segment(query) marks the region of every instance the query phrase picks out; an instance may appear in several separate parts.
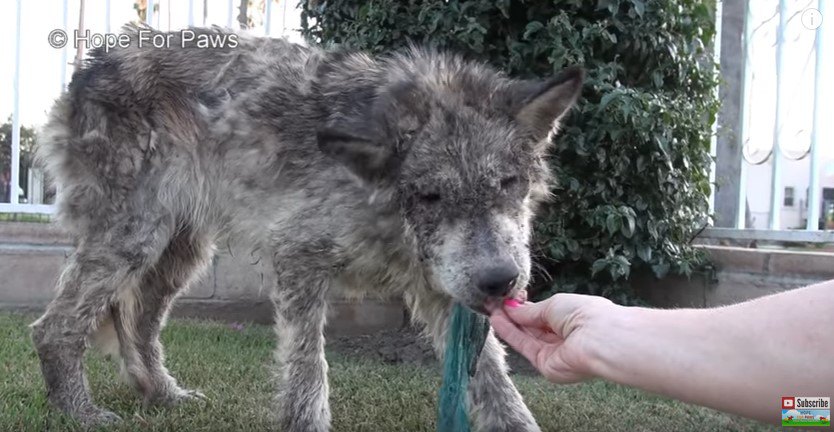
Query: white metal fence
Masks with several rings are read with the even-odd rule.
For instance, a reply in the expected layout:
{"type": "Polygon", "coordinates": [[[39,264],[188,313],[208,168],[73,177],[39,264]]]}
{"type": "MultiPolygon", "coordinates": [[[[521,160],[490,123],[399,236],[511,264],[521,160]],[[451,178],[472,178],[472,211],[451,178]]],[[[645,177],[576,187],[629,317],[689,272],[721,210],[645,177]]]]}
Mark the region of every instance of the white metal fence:
{"type": "MultiPolygon", "coordinates": [[[[739,0],[747,2],[743,40],[744,74],[742,82],[741,113],[736,135],[743,145],[746,157],[739,168],[738,209],[734,228],[707,228],[702,237],[787,241],[834,242],[834,231],[818,230],[827,216],[827,204],[834,210],[834,202],[823,202],[823,189],[820,181],[823,158],[821,148],[834,145],[831,135],[822,134],[824,124],[834,118],[823,118],[822,100],[834,101],[834,95],[824,89],[825,78],[834,76],[823,59],[832,57],[832,48],[826,38],[826,27],[834,23],[834,15],[826,17],[828,0],[767,0],[763,1],[739,0]],[[798,78],[787,72],[785,51],[793,41],[786,38],[786,29],[797,20],[806,18],[796,10],[803,12],[814,6],[820,13],[816,19],[829,20],[814,30],[813,51],[814,64],[813,81],[813,101],[803,102],[811,116],[808,151],[797,159],[806,159],[809,163],[807,200],[799,199],[800,213],[805,215],[804,230],[786,229],[780,224],[784,201],[785,128],[788,100],[794,98],[786,84],[798,78]],[[773,132],[768,139],[755,138],[751,132],[750,115],[758,105],[754,99],[754,86],[766,81],[756,77],[760,70],[751,61],[754,41],[763,35],[773,39],[770,48],[775,56],[775,83],[764,82],[775,94],[774,114],[769,126],[773,132]],[[752,226],[747,219],[751,183],[749,175],[752,168],[764,165],[770,168],[769,208],[767,226],[752,226]],[[760,22],[754,22],[751,11],[754,4],[758,7],[773,7],[774,13],[760,22]],[[759,33],[769,23],[776,27],[773,35],[759,33]],[[765,157],[752,158],[752,144],[759,152],[764,151],[765,157]]],[[[22,0],[17,0],[15,9],[16,25],[12,88],[12,136],[10,174],[12,187],[7,202],[0,203],[0,212],[52,214],[55,206],[43,203],[43,175],[36,171],[27,173],[27,194],[20,194],[20,115],[21,33],[24,28],[21,21],[22,0]]],[[[256,3],[258,19],[251,31],[274,36],[286,36],[292,30],[287,21],[297,22],[298,12],[291,0],[265,0],[256,3]]],[[[237,19],[239,0],[211,0],[214,10],[224,9],[221,19],[216,12],[211,19],[207,11],[209,0],[187,0],[187,26],[215,25],[238,27],[237,19]],[[202,11],[202,17],[196,16],[198,10],[202,11]]],[[[162,17],[168,15],[167,30],[171,30],[171,0],[147,0],[145,23],[166,30],[162,17]]],[[[62,9],[62,28],[69,33],[74,29],[69,26],[70,0],[54,0],[62,9]]],[[[69,46],[61,50],[60,88],[65,89],[69,46]]],[[[104,0],[106,32],[111,32],[111,0],[104,0]]],[[[721,19],[721,4],[719,0],[719,24],[721,19]]],[[[32,2],[27,2],[25,7],[34,7],[32,2]]]]}
{"type": "Polygon", "coordinates": [[[834,22],[829,6],[830,0],[746,0],[742,45],[743,69],[739,123],[734,131],[743,155],[738,171],[738,190],[733,228],[712,228],[705,230],[702,237],[742,240],[789,241],[823,243],[834,242],[834,232],[825,230],[834,227],[834,200],[823,200],[823,192],[834,194],[834,171],[827,177],[821,170],[824,164],[834,168],[834,138],[824,116],[828,115],[828,124],[834,119],[834,95],[829,84],[832,73],[830,64],[834,56],[829,28],[834,22]],[[832,184],[824,184],[821,180],[829,177],[832,184]]]}

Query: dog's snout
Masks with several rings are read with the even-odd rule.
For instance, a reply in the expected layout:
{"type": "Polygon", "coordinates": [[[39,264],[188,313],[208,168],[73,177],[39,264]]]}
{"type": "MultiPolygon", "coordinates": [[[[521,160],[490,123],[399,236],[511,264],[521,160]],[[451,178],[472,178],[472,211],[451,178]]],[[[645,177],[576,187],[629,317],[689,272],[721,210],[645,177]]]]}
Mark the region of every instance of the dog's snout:
{"type": "Polygon", "coordinates": [[[511,291],[514,284],[519,275],[519,271],[513,263],[507,262],[486,268],[478,277],[477,287],[483,293],[489,296],[496,297],[501,297],[506,295],[511,291]]]}

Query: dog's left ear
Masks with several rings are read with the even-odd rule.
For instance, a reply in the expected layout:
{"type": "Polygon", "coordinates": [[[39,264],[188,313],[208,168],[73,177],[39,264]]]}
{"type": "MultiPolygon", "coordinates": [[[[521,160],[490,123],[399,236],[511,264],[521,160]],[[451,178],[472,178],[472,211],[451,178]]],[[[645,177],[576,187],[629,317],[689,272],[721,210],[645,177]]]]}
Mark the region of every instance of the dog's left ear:
{"type": "Polygon", "coordinates": [[[522,127],[527,130],[536,141],[545,140],[551,131],[558,126],[558,122],[573,105],[581,93],[584,77],[584,69],[574,66],[565,69],[556,76],[548,80],[535,80],[519,81],[512,84],[505,90],[503,102],[509,112],[522,127]]]}
{"type": "Polygon", "coordinates": [[[319,147],[322,152],[343,164],[354,174],[366,181],[374,183],[382,180],[392,171],[396,169],[396,153],[394,148],[379,140],[375,135],[365,135],[353,129],[330,126],[319,131],[317,137],[319,147]]]}

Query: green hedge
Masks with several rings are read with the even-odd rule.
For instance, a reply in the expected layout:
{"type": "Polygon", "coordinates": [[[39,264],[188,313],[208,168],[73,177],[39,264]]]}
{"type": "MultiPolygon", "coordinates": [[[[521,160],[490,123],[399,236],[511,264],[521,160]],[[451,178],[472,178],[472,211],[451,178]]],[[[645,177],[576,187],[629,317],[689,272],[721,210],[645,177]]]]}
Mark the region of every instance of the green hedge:
{"type": "Polygon", "coordinates": [[[582,100],[566,121],[552,151],[551,163],[558,183],[553,187],[554,199],[539,215],[535,239],[536,275],[532,290],[544,296],[557,290],[601,294],[621,302],[633,301],[626,280],[634,271],[651,269],[659,278],[671,273],[687,275],[706,262],[703,255],[689,244],[706,221],[710,188],[708,173],[711,129],[718,107],[715,91],[719,80],[710,49],[715,36],[714,2],[675,0],[642,1],[478,0],[423,1],[413,0],[334,0],[303,2],[302,29],[308,40],[326,45],[340,45],[378,53],[394,50],[412,42],[453,50],[490,63],[517,77],[548,76],[568,65],[583,64],[588,72],[582,100]]]}

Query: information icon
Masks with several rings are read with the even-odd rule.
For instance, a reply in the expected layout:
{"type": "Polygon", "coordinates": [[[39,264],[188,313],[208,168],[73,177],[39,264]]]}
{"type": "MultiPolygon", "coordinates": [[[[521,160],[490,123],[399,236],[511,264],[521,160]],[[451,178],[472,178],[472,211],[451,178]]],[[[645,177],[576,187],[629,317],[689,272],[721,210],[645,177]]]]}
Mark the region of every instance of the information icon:
{"type": "Polygon", "coordinates": [[[801,16],[801,21],[804,27],[810,30],[815,30],[821,26],[823,19],[822,15],[818,9],[813,8],[809,8],[804,10],[801,16]]]}

